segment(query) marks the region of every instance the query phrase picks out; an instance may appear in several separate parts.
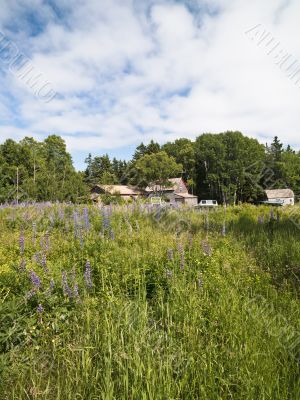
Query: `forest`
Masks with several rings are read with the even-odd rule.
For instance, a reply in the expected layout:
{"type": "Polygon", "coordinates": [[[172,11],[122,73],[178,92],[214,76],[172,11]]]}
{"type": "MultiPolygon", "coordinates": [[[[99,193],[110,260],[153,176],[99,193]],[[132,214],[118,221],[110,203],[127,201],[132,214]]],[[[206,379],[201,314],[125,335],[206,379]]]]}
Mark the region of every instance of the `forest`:
{"type": "Polygon", "coordinates": [[[219,134],[206,133],[197,137],[195,141],[186,138],[182,138],[161,145],[153,141],[147,144],[142,143],[137,146],[131,160],[121,160],[110,158],[108,154],[95,155],[89,154],[85,160],[86,166],[85,171],[76,171],[71,157],[62,138],[56,135],[50,135],[41,143],[28,136],[19,142],[9,139],[0,145],[0,203],[15,202],[34,202],[53,201],[79,203],[87,203],[89,190],[94,184],[124,184],[145,187],[151,182],[164,182],[169,178],[182,176],[189,188],[190,192],[202,198],[213,198],[223,203],[234,204],[241,202],[252,202],[261,198],[264,188],[291,188],[296,195],[300,195],[300,153],[288,145],[284,146],[279,138],[275,137],[271,143],[261,144],[255,139],[247,137],[240,132],[227,131],[219,134]]]}

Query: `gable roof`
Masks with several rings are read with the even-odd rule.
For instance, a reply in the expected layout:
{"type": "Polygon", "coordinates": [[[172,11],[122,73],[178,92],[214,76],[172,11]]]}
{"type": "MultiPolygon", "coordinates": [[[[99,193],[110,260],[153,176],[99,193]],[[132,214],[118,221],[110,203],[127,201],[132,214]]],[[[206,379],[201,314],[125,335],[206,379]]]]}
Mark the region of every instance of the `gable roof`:
{"type": "Polygon", "coordinates": [[[274,189],[272,190],[266,190],[265,192],[267,196],[268,199],[287,198],[294,198],[294,192],[290,189],[274,189]]]}
{"type": "Polygon", "coordinates": [[[141,190],[125,185],[95,185],[102,190],[106,193],[108,193],[112,195],[116,195],[119,194],[125,196],[134,196],[141,195],[143,192],[141,190]]]}
{"type": "Polygon", "coordinates": [[[171,184],[167,186],[163,186],[157,185],[149,186],[145,189],[147,193],[152,192],[165,192],[169,191],[177,193],[188,193],[188,190],[182,178],[180,177],[178,178],[171,178],[167,181],[171,184]]]}

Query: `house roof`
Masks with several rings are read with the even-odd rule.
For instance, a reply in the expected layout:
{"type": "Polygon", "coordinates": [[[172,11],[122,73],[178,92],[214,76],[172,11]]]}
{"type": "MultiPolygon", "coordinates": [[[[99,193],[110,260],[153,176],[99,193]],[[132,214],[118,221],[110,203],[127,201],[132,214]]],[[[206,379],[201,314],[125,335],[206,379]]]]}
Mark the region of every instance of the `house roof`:
{"type": "Polygon", "coordinates": [[[147,193],[152,192],[165,192],[169,191],[182,192],[188,192],[187,188],[184,182],[181,177],[177,178],[169,178],[168,181],[171,184],[167,186],[163,186],[157,185],[149,186],[145,189],[147,193]]]}
{"type": "Polygon", "coordinates": [[[198,198],[198,197],[188,193],[176,193],[176,196],[184,198],[198,198]]]}
{"type": "Polygon", "coordinates": [[[294,198],[294,192],[290,189],[276,189],[272,190],[267,190],[265,191],[268,199],[287,198],[294,198]]]}
{"type": "Polygon", "coordinates": [[[133,187],[128,186],[124,185],[95,185],[99,188],[103,190],[103,191],[112,195],[121,194],[119,195],[134,196],[139,195],[143,193],[142,191],[133,187]]]}

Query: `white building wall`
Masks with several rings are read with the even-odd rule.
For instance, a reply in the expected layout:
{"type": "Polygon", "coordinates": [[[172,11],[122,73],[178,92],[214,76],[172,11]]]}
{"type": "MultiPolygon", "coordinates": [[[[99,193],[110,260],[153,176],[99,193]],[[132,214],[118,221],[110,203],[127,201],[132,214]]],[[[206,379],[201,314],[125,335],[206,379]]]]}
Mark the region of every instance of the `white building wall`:
{"type": "Polygon", "coordinates": [[[295,201],[294,203],[294,199],[293,197],[291,198],[279,198],[275,200],[279,201],[283,201],[283,205],[294,205],[295,201]]]}

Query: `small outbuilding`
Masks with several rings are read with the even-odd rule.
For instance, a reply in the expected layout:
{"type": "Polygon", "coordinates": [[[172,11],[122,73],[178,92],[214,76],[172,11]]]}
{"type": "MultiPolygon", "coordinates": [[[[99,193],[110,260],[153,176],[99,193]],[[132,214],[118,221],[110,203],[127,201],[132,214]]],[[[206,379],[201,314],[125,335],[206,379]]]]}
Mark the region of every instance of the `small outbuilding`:
{"type": "Polygon", "coordinates": [[[281,205],[294,205],[295,203],[295,197],[294,192],[290,189],[273,189],[271,190],[267,190],[265,191],[267,199],[270,202],[279,202],[283,204],[281,205]]]}

